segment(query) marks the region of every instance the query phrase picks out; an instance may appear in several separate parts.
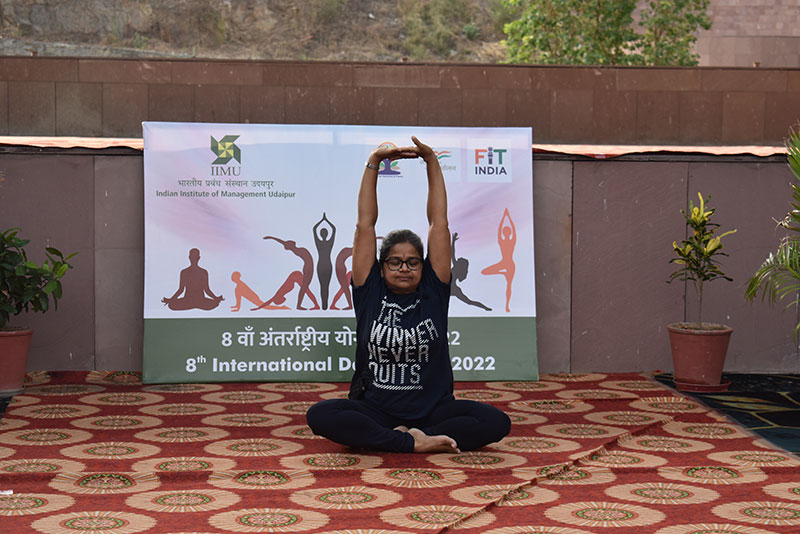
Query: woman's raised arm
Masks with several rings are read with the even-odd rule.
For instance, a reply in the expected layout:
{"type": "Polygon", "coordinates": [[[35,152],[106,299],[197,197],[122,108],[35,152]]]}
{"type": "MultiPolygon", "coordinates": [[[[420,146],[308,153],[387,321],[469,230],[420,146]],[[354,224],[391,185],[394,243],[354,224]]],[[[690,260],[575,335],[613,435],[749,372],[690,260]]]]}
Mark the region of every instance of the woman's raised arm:
{"type": "Polygon", "coordinates": [[[438,278],[444,282],[449,282],[451,271],[451,240],[447,212],[447,198],[444,178],[435,152],[428,146],[420,142],[416,137],[412,136],[412,140],[417,147],[419,156],[423,158],[426,164],[428,183],[427,216],[429,224],[428,241],[428,255],[432,266],[438,278]]]}
{"type": "Polygon", "coordinates": [[[353,245],[352,260],[352,283],[357,287],[365,282],[375,260],[377,251],[375,227],[378,215],[377,188],[378,172],[380,163],[385,160],[391,161],[403,158],[415,158],[419,156],[416,147],[384,147],[373,150],[366,163],[358,195],[357,208],[357,219],[353,245]]]}

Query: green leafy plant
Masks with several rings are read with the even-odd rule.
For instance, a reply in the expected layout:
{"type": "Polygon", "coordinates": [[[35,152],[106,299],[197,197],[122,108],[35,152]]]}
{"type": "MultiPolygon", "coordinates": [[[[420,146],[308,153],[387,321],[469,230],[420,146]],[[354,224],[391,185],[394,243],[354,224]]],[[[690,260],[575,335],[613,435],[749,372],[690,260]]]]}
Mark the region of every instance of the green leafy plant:
{"type": "Polygon", "coordinates": [[[596,0],[589,2],[581,0],[504,0],[508,7],[522,10],[519,17],[505,24],[507,54],[509,63],[617,65],[697,65],[699,57],[693,50],[699,29],[710,29],[711,19],[707,13],[709,0],[651,0],[644,2],[633,0],[596,0]],[[640,9],[638,20],[633,19],[637,5],[640,9]]]}
{"type": "Polygon", "coordinates": [[[67,262],[75,253],[64,256],[57,248],[46,247],[46,261],[39,265],[28,259],[25,248],[29,241],[18,237],[19,228],[12,228],[0,233],[0,329],[5,329],[11,317],[26,311],[46,312],[50,307],[51,299],[54,308],[57,308],[57,302],[62,296],[62,288],[61,279],[72,266],[67,262]]]}
{"type": "Polygon", "coordinates": [[[468,22],[463,28],[463,32],[467,39],[474,40],[478,38],[480,34],[480,28],[473,22],[468,22]]]}
{"type": "Polygon", "coordinates": [[[133,47],[139,49],[146,49],[149,44],[149,37],[138,32],[136,32],[133,39],[133,47]]]}
{"type": "Polygon", "coordinates": [[[688,237],[679,244],[673,240],[673,249],[677,256],[669,261],[680,266],[677,270],[672,273],[667,282],[671,282],[677,279],[685,282],[691,281],[695,287],[698,303],[698,329],[704,329],[702,318],[703,288],[704,283],[720,278],[733,281],[721,271],[717,256],[727,256],[722,250],[723,246],[721,241],[722,237],[736,232],[735,229],[716,236],[719,225],[710,221],[716,210],[707,206],[710,197],[704,200],[702,194],[698,192],[699,202],[697,207],[690,199],[689,210],[681,210],[686,222],[689,232],[688,237]]]}
{"type": "Polygon", "coordinates": [[[403,44],[403,51],[413,59],[426,59],[432,56],[448,58],[456,50],[460,33],[459,28],[463,28],[473,21],[474,4],[468,0],[402,0],[398,9],[405,37],[403,44]]]}
{"type": "MultiPolygon", "coordinates": [[[[793,128],[785,142],[789,167],[797,182],[791,184],[793,201],[791,203],[792,208],[778,224],[792,233],[781,238],[777,250],[769,255],[748,282],[745,296],[747,300],[753,300],[760,291],[763,299],[768,299],[772,305],[790,295],[795,298],[787,304],[787,308],[800,303],[800,255],[800,185],[800,132],[793,128]]],[[[797,322],[794,334],[796,340],[800,327],[800,322],[797,322]]]]}

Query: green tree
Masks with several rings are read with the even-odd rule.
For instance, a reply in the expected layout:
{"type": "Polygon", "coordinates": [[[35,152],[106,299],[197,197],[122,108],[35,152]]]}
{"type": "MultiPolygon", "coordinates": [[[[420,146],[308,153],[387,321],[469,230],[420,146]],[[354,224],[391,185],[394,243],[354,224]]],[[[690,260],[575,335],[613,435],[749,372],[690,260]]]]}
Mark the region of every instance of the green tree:
{"type": "Polygon", "coordinates": [[[503,0],[510,8],[522,8],[521,17],[505,25],[507,52],[509,63],[624,65],[696,65],[698,56],[691,51],[696,39],[695,32],[700,28],[709,29],[711,24],[707,11],[709,0],[649,0],[641,11],[639,24],[635,23],[633,16],[637,0],[503,0]]]}
{"type": "Polygon", "coordinates": [[[692,49],[696,41],[696,32],[701,28],[707,30],[711,27],[711,20],[706,11],[710,0],[651,0],[641,16],[641,26],[644,31],[638,35],[637,42],[639,54],[643,59],[642,63],[648,65],[697,65],[699,57],[692,49]]]}

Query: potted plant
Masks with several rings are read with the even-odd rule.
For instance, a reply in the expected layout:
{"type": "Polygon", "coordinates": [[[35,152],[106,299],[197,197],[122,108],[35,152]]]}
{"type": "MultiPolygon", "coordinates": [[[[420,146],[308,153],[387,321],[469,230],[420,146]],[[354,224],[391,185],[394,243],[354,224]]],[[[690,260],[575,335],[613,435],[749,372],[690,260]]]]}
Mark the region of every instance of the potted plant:
{"type": "Polygon", "coordinates": [[[9,326],[10,318],[26,311],[46,312],[50,308],[51,300],[54,309],[62,295],[61,279],[72,266],[67,262],[75,253],[65,256],[57,249],[52,247],[46,247],[46,259],[40,266],[28,259],[25,248],[29,241],[18,237],[19,228],[11,228],[0,233],[0,398],[10,397],[22,391],[32,333],[29,328],[18,326],[9,326]]]}
{"type": "MultiPolygon", "coordinates": [[[[771,304],[783,299],[788,295],[795,297],[787,306],[787,308],[800,303],[800,242],[800,193],[800,188],[797,183],[791,183],[793,200],[791,204],[792,208],[778,224],[791,232],[780,240],[777,250],[769,255],[755,273],[749,280],[745,295],[747,300],[753,300],[760,290],[763,299],[768,298],[771,304]]],[[[800,183],[800,133],[793,128],[785,142],[787,150],[789,167],[796,180],[800,183]]],[[[799,321],[795,327],[794,337],[796,341],[800,325],[799,321]]]]}
{"type": "Polygon", "coordinates": [[[706,201],[698,191],[699,205],[689,202],[689,211],[681,210],[688,229],[688,237],[679,243],[673,241],[673,249],[677,256],[669,261],[679,266],[671,275],[667,281],[679,280],[693,283],[697,296],[698,322],[680,322],[669,324],[668,328],[674,368],[674,384],[677,389],[687,391],[724,391],[729,384],[721,382],[722,370],[732,329],[726,325],[703,322],[702,312],[704,283],[721,278],[732,281],[721,271],[717,257],[728,255],[723,252],[721,238],[737,231],[732,230],[716,236],[719,225],[709,221],[716,210],[707,206],[710,196],[706,201]]]}

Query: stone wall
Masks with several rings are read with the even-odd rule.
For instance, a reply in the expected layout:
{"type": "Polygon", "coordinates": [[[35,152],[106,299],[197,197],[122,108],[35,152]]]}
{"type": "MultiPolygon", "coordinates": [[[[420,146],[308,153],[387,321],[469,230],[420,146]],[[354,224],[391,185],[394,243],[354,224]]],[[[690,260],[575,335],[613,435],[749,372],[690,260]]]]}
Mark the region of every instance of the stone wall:
{"type": "Polygon", "coordinates": [[[40,58],[5,58],[0,58],[0,135],[31,135],[141,137],[141,121],[168,121],[354,124],[473,126],[532,126],[537,143],[713,145],[779,145],[791,125],[800,117],[800,69],[569,67],[483,65],[280,62],[40,58]]]}
{"type": "Polygon", "coordinates": [[[761,67],[800,67],[800,7],[796,0],[710,0],[709,13],[712,20],[711,30],[699,32],[696,50],[700,55],[700,65],[752,67],[757,64],[761,67]]]}

